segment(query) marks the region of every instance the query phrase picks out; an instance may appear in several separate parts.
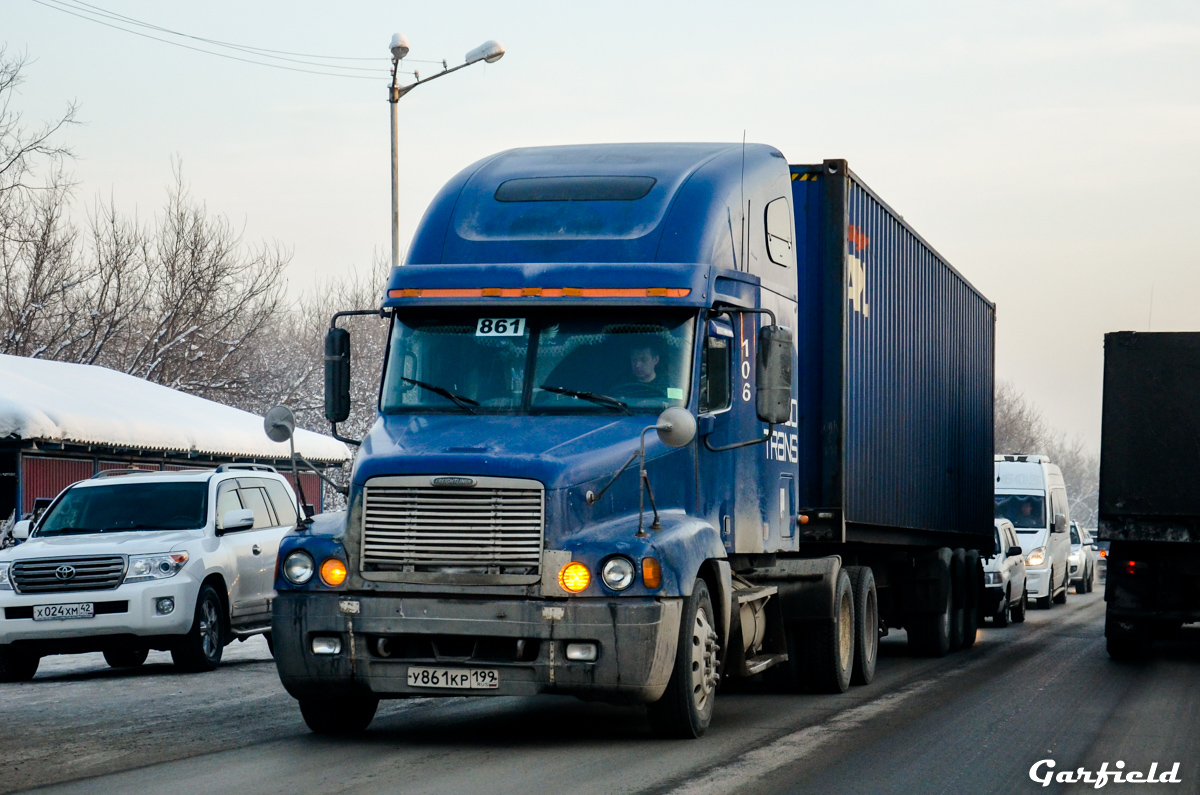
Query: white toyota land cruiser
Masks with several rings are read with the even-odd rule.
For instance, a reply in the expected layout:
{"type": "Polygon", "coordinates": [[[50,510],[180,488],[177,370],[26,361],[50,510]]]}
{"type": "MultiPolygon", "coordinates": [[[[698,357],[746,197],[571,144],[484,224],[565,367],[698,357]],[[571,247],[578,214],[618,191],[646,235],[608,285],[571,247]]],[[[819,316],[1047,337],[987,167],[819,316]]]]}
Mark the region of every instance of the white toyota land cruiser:
{"type": "Polygon", "coordinates": [[[101,651],[109,664],[117,668],[142,665],[150,649],[170,651],[175,665],[186,671],[207,671],[218,667],[225,644],[260,633],[269,635],[276,559],[280,538],[298,522],[297,500],[288,482],[269,466],[228,464],[214,470],[167,472],[110,471],[64,489],[29,532],[28,524],[15,527],[15,535],[29,540],[0,553],[0,682],[32,679],[42,656],[101,651]]]}

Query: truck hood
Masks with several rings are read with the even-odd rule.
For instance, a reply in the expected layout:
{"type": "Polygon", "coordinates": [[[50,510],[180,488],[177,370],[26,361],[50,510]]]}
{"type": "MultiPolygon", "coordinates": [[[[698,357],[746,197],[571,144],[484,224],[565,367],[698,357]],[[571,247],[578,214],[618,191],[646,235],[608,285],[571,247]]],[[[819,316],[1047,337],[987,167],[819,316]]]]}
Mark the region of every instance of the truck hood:
{"type": "MultiPolygon", "coordinates": [[[[436,474],[534,478],[548,489],[567,488],[620,469],[637,448],[640,430],[655,423],[655,415],[532,416],[448,414],[382,415],[363,443],[353,479],[360,486],[371,477],[391,475],[436,474]]],[[[648,460],[671,451],[651,432],[646,437],[648,460]]]]}
{"type": "Polygon", "coordinates": [[[123,555],[150,554],[174,551],[181,544],[203,538],[205,534],[203,530],[184,530],[180,531],[152,531],[118,532],[72,535],[53,537],[33,537],[15,547],[0,553],[0,561],[10,561],[54,557],[69,557],[118,554],[123,555]]]}

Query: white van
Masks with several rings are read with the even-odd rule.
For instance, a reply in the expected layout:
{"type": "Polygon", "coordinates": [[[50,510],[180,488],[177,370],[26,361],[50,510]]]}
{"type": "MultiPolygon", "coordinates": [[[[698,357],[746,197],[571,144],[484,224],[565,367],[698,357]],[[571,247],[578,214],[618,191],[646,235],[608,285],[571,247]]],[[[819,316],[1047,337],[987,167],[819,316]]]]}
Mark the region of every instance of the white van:
{"type": "Polygon", "coordinates": [[[1009,520],[1013,524],[1025,555],[1029,596],[1039,608],[1046,609],[1053,603],[1065,604],[1070,581],[1069,559],[1071,550],[1069,530],[1070,518],[1064,479],[1059,468],[1043,455],[996,455],[995,460],[995,517],[1009,520]]]}

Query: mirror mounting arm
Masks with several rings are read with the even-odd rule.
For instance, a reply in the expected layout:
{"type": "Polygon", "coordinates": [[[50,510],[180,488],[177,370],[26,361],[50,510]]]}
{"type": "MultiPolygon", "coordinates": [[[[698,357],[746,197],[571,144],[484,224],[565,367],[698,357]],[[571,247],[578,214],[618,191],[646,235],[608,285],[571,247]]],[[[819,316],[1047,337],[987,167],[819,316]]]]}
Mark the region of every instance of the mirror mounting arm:
{"type": "Polygon", "coordinates": [[[756,439],[719,446],[712,445],[710,441],[710,436],[706,435],[704,438],[704,444],[707,449],[712,452],[722,452],[745,447],[753,446],[767,442],[773,434],[774,430],[774,423],[769,423],[768,428],[764,436],[756,439]]]}

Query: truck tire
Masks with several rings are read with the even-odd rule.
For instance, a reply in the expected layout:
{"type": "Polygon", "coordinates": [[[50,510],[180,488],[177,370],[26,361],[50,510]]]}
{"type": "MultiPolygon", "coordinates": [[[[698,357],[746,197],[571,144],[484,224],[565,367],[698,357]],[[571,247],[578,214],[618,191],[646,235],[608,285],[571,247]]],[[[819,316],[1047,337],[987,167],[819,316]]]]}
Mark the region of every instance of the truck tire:
{"type": "Polygon", "coordinates": [[[219,596],[213,586],[205,584],[199,592],[193,625],[188,633],[171,650],[172,659],[176,667],[185,672],[204,672],[214,670],[219,666],[223,652],[225,632],[224,609],[219,596]]]}
{"type": "Polygon", "coordinates": [[[1152,639],[1148,626],[1142,621],[1118,621],[1110,615],[1106,615],[1105,631],[1107,651],[1111,659],[1120,662],[1136,662],[1145,660],[1149,655],[1152,639]]]}
{"type": "Polygon", "coordinates": [[[379,702],[377,698],[366,696],[344,697],[332,700],[301,699],[299,703],[302,716],[306,724],[312,732],[323,735],[340,736],[355,735],[365,731],[374,718],[379,702]]]}
{"type": "Polygon", "coordinates": [[[854,609],[854,652],[851,685],[867,685],[872,681],[875,673],[878,652],[879,632],[879,619],[878,600],[872,568],[864,566],[845,567],[850,580],[854,609]]]}
{"type": "Polygon", "coordinates": [[[967,649],[972,648],[976,640],[979,625],[981,620],[980,611],[982,602],[983,574],[978,550],[966,550],[965,555],[966,586],[965,597],[964,630],[962,648],[967,649]]]}
{"type": "MultiPolygon", "coordinates": [[[[925,612],[909,614],[905,620],[905,627],[908,633],[909,652],[916,656],[933,657],[943,657],[950,651],[950,628],[952,616],[953,587],[945,587],[945,599],[939,611],[932,613],[925,612]]],[[[939,562],[944,583],[950,579],[949,566],[944,566],[939,562]]]]}
{"type": "Polygon", "coordinates": [[[11,648],[0,648],[0,682],[7,683],[29,681],[34,677],[40,662],[40,656],[11,648]]]}
{"type": "Polygon", "coordinates": [[[1012,610],[1011,605],[1011,583],[1002,597],[1001,605],[998,611],[994,614],[993,619],[994,626],[998,628],[1003,628],[1009,625],[1012,610]]]}
{"type": "Polygon", "coordinates": [[[1016,606],[1012,607],[1011,612],[1011,619],[1013,623],[1024,623],[1028,607],[1028,595],[1027,584],[1022,584],[1022,595],[1016,606]]]}
{"type": "Polygon", "coordinates": [[[965,598],[966,586],[965,553],[963,549],[954,549],[951,554],[950,569],[950,576],[952,600],[952,605],[950,617],[950,641],[949,650],[953,652],[962,648],[965,624],[965,598]]]}
{"type": "Polygon", "coordinates": [[[115,668],[133,668],[141,666],[146,660],[148,656],[148,649],[140,648],[121,648],[105,650],[102,654],[108,666],[115,668]]]}
{"type": "Polygon", "coordinates": [[[693,585],[692,594],[685,600],[675,660],[666,690],[660,699],[648,706],[650,722],[656,734],[663,737],[685,739],[699,738],[707,730],[712,718],[719,675],[717,635],[715,629],[714,612],[707,587],[703,580],[697,579],[693,585]]]}
{"type": "Polygon", "coordinates": [[[814,622],[806,626],[806,633],[802,640],[802,675],[807,688],[814,692],[829,693],[843,693],[849,688],[855,661],[855,606],[851,582],[845,568],[838,573],[833,604],[833,620],[814,622]]]}

